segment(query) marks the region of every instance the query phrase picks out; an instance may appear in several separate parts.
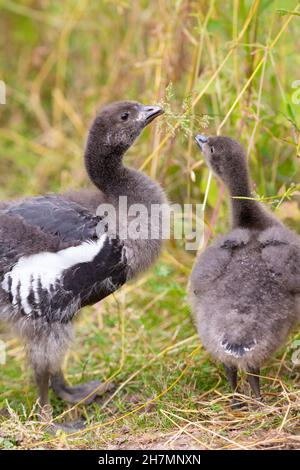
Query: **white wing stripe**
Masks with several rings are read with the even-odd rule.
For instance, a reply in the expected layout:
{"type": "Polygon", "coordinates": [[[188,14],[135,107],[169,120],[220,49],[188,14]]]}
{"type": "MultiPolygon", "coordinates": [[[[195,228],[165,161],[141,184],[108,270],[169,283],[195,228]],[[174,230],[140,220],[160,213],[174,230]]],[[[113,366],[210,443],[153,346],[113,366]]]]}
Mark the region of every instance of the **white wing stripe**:
{"type": "Polygon", "coordinates": [[[75,247],[71,247],[60,251],[56,253],[47,252],[43,252],[26,257],[21,257],[10,272],[6,273],[3,281],[1,285],[6,292],[11,293],[14,305],[17,306],[18,286],[20,286],[20,290],[19,294],[24,312],[29,315],[32,311],[32,307],[29,305],[28,298],[29,294],[33,292],[35,301],[39,302],[38,293],[40,283],[42,288],[50,291],[51,286],[54,286],[60,279],[64,270],[68,269],[75,265],[80,263],[91,262],[100,252],[108,236],[107,234],[103,234],[96,242],[85,242],[75,247]],[[11,288],[9,281],[11,278],[11,288]]]}

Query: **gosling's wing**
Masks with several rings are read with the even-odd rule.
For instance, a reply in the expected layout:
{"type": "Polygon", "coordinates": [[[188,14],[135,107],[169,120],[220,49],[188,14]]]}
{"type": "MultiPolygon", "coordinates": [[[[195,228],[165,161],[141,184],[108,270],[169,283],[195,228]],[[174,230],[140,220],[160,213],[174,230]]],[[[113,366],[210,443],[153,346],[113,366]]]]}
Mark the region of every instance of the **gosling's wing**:
{"type": "Polygon", "coordinates": [[[235,229],[225,236],[222,237],[209,247],[198,257],[193,269],[190,281],[191,281],[191,288],[196,295],[207,290],[213,286],[213,282],[218,278],[222,276],[226,269],[232,258],[233,252],[236,248],[247,245],[250,239],[249,231],[245,229],[235,229]]]}
{"type": "Polygon", "coordinates": [[[201,292],[204,292],[212,286],[213,281],[222,275],[231,259],[231,255],[230,250],[222,248],[211,246],[204,251],[197,259],[195,264],[191,275],[190,282],[191,289],[195,295],[201,294],[201,292]]]}
{"type": "Polygon", "coordinates": [[[267,269],[272,272],[276,279],[288,290],[295,293],[300,293],[300,240],[298,236],[284,227],[280,226],[275,226],[267,230],[260,236],[259,240],[261,248],[261,255],[266,264],[267,269]]]}
{"type": "Polygon", "coordinates": [[[21,314],[35,318],[43,317],[49,322],[68,322],[81,307],[97,302],[112,293],[126,282],[128,269],[125,251],[122,241],[116,239],[112,239],[105,233],[101,238],[94,242],[84,242],[79,245],[56,251],[41,251],[35,254],[20,257],[16,263],[6,271],[2,279],[1,287],[8,295],[8,300],[21,314]]]}
{"type": "Polygon", "coordinates": [[[46,233],[59,238],[62,242],[77,241],[82,241],[90,239],[97,240],[96,226],[101,222],[101,218],[92,213],[84,207],[70,200],[66,199],[59,195],[51,194],[50,195],[35,197],[16,202],[12,204],[4,210],[7,215],[20,218],[28,225],[34,226],[46,233]]]}
{"type": "Polygon", "coordinates": [[[59,250],[64,247],[58,237],[42,232],[39,227],[28,225],[20,217],[13,217],[1,212],[0,213],[0,278],[15,265],[22,256],[29,256],[41,251],[54,252],[59,250]]]}

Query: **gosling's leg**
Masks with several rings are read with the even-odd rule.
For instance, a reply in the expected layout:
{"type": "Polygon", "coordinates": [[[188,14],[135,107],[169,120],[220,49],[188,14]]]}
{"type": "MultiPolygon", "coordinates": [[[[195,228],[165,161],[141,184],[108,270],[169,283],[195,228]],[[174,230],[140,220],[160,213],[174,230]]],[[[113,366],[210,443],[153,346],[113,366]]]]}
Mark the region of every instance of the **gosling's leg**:
{"type": "Polygon", "coordinates": [[[50,374],[47,370],[43,370],[35,369],[35,377],[38,389],[39,397],[39,401],[41,408],[41,421],[45,426],[44,430],[51,434],[56,434],[57,431],[62,431],[67,434],[72,433],[84,428],[84,424],[79,422],[77,423],[69,423],[59,424],[55,422],[52,422],[53,417],[52,412],[52,408],[49,401],[49,386],[50,374]]]}
{"type": "Polygon", "coordinates": [[[92,381],[88,382],[75,386],[69,386],[66,382],[63,374],[61,370],[55,374],[51,375],[51,386],[56,395],[68,403],[75,404],[82,401],[83,404],[89,404],[94,401],[96,397],[112,389],[114,385],[110,384],[103,384],[99,381],[92,381]]]}
{"type": "Polygon", "coordinates": [[[50,374],[48,370],[41,370],[37,368],[35,368],[35,378],[38,390],[39,400],[40,406],[43,408],[47,406],[45,405],[49,405],[49,384],[50,374]]]}
{"type": "Polygon", "coordinates": [[[261,401],[260,384],[260,379],[259,377],[260,373],[260,369],[258,368],[248,368],[248,371],[249,373],[247,377],[248,381],[253,392],[257,400],[261,401]],[[250,374],[254,374],[255,375],[250,375],[250,374]]]}
{"type": "MultiPolygon", "coordinates": [[[[38,400],[41,407],[40,415],[41,417],[41,422],[47,424],[47,431],[49,427],[48,423],[52,420],[52,408],[49,401],[49,386],[50,374],[48,369],[41,369],[35,366],[34,370],[35,378],[38,390],[38,400]]],[[[52,425],[49,426],[52,427],[52,425]]]]}
{"type": "Polygon", "coordinates": [[[227,366],[225,363],[224,365],[226,376],[227,379],[234,394],[235,391],[236,393],[237,387],[237,368],[234,366],[227,366]]]}
{"type": "MultiPolygon", "coordinates": [[[[237,371],[238,373],[237,367],[230,365],[223,364],[224,366],[226,377],[234,395],[237,392],[238,386],[237,371]]],[[[244,405],[243,404],[238,398],[233,395],[233,398],[231,404],[232,409],[236,409],[240,408],[244,405]]]]}

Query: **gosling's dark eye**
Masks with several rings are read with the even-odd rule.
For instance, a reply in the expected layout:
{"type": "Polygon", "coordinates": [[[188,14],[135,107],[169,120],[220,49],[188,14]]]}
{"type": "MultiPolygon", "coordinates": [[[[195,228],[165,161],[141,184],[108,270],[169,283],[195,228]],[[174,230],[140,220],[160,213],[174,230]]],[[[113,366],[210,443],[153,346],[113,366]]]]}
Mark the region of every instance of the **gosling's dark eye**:
{"type": "Polygon", "coordinates": [[[213,154],[215,150],[214,151],[214,147],[212,147],[210,148],[211,154],[213,154]]]}
{"type": "Polygon", "coordinates": [[[129,112],[125,112],[121,115],[121,119],[124,121],[126,121],[127,120],[129,116],[129,112]]]}

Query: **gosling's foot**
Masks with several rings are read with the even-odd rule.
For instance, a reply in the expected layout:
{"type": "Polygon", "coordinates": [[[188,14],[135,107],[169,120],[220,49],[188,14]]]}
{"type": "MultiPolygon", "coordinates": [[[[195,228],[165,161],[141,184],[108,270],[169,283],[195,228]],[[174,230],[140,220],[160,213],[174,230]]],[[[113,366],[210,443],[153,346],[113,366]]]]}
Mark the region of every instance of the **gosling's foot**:
{"type": "MultiPolygon", "coordinates": [[[[249,403],[245,401],[244,402],[241,398],[235,397],[234,397],[231,402],[231,409],[234,410],[240,410],[244,411],[249,408],[249,403]]],[[[262,398],[260,397],[256,397],[255,400],[257,403],[262,405],[263,403],[262,398]]],[[[252,403],[252,400],[251,401],[252,403]]]]}
{"type": "Polygon", "coordinates": [[[62,375],[58,374],[51,378],[51,385],[53,390],[58,397],[67,402],[71,404],[77,404],[79,401],[86,405],[91,403],[95,400],[97,396],[100,396],[114,388],[114,385],[110,383],[104,384],[99,381],[92,381],[88,382],[75,386],[71,386],[67,385],[62,375]]]}
{"type": "Polygon", "coordinates": [[[45,425],[44,431],[52,435],[56,435],[58,433],[62,432],[66,434],[71,434],[79,431],[85,429],[86,426],[84,422],[78,421],[74,421],[76,422],[67,422],[62,424],[60,423],[50,423],[45,425]]]}
{"type": "Polygon", "coordinates": [[[241,399],[237,397],[233,397],[231,401],[231,409],[234,411],[241,410],[245,410],[247,407],[247,403],[246,403],[241,399]]]}

